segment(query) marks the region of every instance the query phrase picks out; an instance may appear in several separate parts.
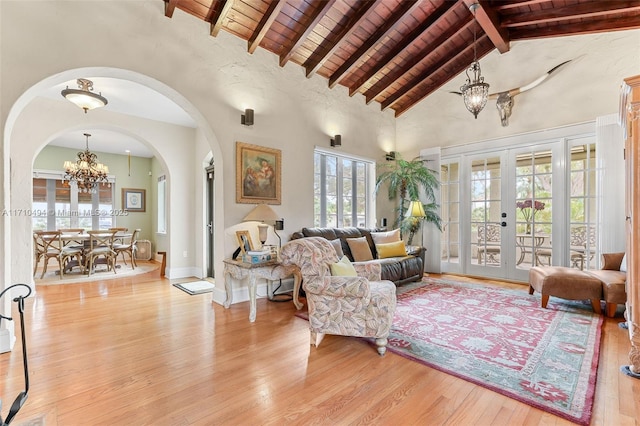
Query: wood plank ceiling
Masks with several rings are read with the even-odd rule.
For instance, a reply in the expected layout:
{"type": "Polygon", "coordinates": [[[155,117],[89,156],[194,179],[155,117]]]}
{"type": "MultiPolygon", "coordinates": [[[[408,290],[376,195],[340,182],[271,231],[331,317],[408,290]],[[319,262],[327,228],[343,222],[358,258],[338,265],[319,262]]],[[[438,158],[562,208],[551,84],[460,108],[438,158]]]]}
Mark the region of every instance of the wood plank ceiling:
{"type": "Polygon", "coordinates": [[[215,37],[221,29],[247,41],[247,51],[252,54],[259,46],[279,56],[280,67],[290,61],[304,68],[307,76],[317,74],[327,79],[330,89],[338,84],[347,87],[351,96],[360,92],[368,104],[375,100],[383,109],[392,108],[396,118],[470,66],[474,58],[474,31],[477,57],[482,57],[495,49],[502,53],[508,52],[511,41],[634,29],[640,28],[640,1],[600,0],[366,0],[165,0],[165,16],[171,18],[177,9],[210,23],[210,35],[215,37]],[[469,6],[478,2],[475,21],[469,6]]]}

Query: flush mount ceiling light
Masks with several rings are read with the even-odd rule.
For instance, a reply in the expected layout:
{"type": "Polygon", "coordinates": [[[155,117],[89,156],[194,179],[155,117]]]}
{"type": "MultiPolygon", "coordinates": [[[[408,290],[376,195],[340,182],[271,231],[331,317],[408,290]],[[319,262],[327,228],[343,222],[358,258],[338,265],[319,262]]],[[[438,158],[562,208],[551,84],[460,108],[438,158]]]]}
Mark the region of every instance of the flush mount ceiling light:
{"type": "Polygon", "coordinates": [[[93,82],[90,80],[81,78],[77,79],[78,89],[69,89],[69,87],[61,91],[62,96],[84,110],[86,114],[88,110],[89,110],[105,106],[108,102],[106,98],[101,95],[101,93],[93,93],[93,82]]]}
{"type": "MultiPolygon", "coordinates": [[[[474,22],[474,40],[473,44],[474,54],[474,61],[465,72],[467,77],[466,83],[460,89],[463,97],[465,106],[474,116],[477,119],[478,114],[486,105],[488,97],[489,84],[484,82],[484,77],[481,76],[481,71],[479,62],[477,61],[476,40],[476,26],[474,22]],[[473,79],[470,78],[470,71],[473,76],[473,79]]],[[[474,16],[474,21],[476,11],[479,6],[477,2],[469,6],[469,8],[474,16]]]]}

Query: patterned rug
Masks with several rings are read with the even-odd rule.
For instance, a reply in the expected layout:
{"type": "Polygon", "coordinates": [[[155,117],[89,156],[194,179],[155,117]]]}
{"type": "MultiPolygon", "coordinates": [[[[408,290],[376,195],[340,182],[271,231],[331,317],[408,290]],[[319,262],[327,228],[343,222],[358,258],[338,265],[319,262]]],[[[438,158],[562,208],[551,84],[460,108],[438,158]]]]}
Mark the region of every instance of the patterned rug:
{"type": "Polygon", "coordinates": [[[590,304],[551,298],[547,309],[540,308],[540,295],[529,295],[526,286],[521,290],[502,289],[442,279],[424,278],[422,282],[398,287],[398,303],[388,347],[391,351],[579,424],[589,425],[594,396],[601,333],[602,317],[592,313],[590,304]]]}

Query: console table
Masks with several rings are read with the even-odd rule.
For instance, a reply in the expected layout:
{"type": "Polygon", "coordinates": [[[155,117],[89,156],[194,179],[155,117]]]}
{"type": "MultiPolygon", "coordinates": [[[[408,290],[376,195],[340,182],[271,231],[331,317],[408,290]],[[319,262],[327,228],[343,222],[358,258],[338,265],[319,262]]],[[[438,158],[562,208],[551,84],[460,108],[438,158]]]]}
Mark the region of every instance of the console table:
{"type": "Polygon", "coordinates": [[[277,261],[254,264],[246,263],[232,259],[224,259],[224,266],[226,298],[224,304],[224,308],[229,308],[232,302],[232,293],[231,278],[238,280],[244,280],[248,279],[248,283],[250,304],[250,311],[249,318],[250,322],[254,322],[256,317],[256,295],[257,279],[260,278],[267,280],[267,284],[269,296],[271,298],[271,282],[293,276],[294,280],[293,295],[293,302],[297,310],[302,309],[303,305],[298,299],[302,276],[300,271],[295,265],[284,265],[277,261]]]}

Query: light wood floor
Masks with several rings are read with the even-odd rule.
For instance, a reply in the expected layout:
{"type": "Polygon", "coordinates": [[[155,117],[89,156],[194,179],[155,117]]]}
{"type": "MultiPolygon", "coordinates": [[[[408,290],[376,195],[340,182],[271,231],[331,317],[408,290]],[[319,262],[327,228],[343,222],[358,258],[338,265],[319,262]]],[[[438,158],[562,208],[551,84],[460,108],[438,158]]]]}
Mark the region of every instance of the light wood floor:
{"type": "MultiPolygon", "coordinates": [[[[307,322],[294,316],[293,303],[275,303],[260,298],[256,323],[248,322],[249,302],[234,304],[229,310],[211,302],[210,294],[190,296],[174,287],[156,272],[136,277],[76,284],[38,287],[36,297],[26,301],[27,344],[31,386],[28,399],[13,424],[24,425],[199,425],[314,424],[333,425],[356,424],[395,425],[546,425],[571,423],[483,388],[388,352],[381,358],[372,346],[356,338],[327,336],[319,348],[310,347],[307,322]]],[[[627,364],[628,334],[617,327],[620,318],[605,319],[593,419],[593,425],[635,425],[640,417],[640,381],[620,374],[619,365],[627,364]]],[[[4,418],[13,399],[23,388],[21,348],[19,342],[12,353],[0,354],[0,391],[4,418]]],[[[527,288],[504,283],[508,287],[527,288]]]]}

